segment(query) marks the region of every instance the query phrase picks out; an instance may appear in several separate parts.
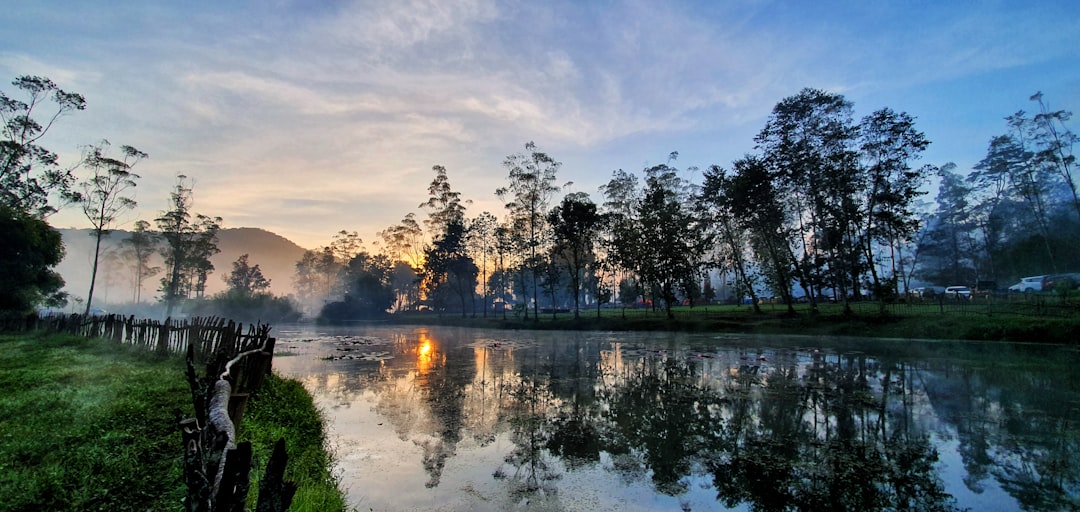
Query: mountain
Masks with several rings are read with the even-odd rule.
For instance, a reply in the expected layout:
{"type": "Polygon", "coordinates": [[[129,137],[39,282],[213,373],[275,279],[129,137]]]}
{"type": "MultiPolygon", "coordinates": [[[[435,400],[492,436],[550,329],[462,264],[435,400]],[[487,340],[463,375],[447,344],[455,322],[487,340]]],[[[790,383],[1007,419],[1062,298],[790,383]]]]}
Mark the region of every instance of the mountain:
{"type": "MultiPolygon", "coordinates": [[[[270,292],[276,295],[286,295],[292,293],[292,280],[297,262],[306,250],[286,238],[266,230],[246,227],[222,229],[218,234],[218,247],[221,252],[210,258],[215,269],[208,279],[206,294],[210,295],[223,291],[226,287],[222,277],[231,273],[233,263],[243,254],[248,254],[249,265],[259,265],[261,271],[271,282],[270,292]]],[[[132,302],[134,295],[134,277],[128,263],[110,254],[119,254],[119,242],[131,236],[127,231],[115,230],[102,243],[102,257],[95,292],[96,307],[105,307],[109,304],[132,302]]],[[[85,297],[88,291],[93,258],[94,240],[91,229],[59,229],[66,249],[65,259],[55,268],[66,281],[65,289],[74,297],[85,297]]],[[[142,294],[143,301],[150,301],[159,296],[161,274],[144,280],[142,294]]],[[[164,267],[163,258],[156,254],[151,260],[151,266],[164,267]]]]}

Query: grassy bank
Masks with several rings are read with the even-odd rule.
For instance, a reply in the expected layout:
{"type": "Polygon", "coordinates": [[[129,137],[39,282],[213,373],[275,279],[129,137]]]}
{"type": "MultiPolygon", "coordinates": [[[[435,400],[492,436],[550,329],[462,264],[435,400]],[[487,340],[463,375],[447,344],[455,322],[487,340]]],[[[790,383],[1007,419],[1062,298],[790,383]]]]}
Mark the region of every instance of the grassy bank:
{"type": "MultiPolygon", "coordinates": [[[[111,342],[60,335],[0,335],[0,511],[61,510],[145,510],[183,511],[182,449],[173,411],[178,409],[192,415],[191,395],[183,376],[183,361],[176,357],[161,357],[111,342]]],[[[323,426],[309,396],[298,383],[273,377],[249,406],[239,438],[252,441],[258,469],[264,466],[276,438],[286,437],[290,458],[286,476],[300,484],[293,510],[343,510],[346,504],[330,472],[331,460],[326,452],[323,426]]]]}
{"type": "Polygon", "coordinates": [[[1007,341],[1070,344],[1080,340],[1080,314],[1064,316],[1040,316],[1017,313],[1018,305],[999,304],[989,307],[985,305],[929,304],[907,305],[882,314],[874,303],[857,304],[853,314],[845,314],[841,305],[824,303],[814,315],[805,304],[796,305],[795,315],[788,314],[784,306],[764,305],[761,313],[756,313],[748,306],[676,307],[673,319],[667,318],[664,311],[647,309],[610,309],[581,311],[579,319],[573,319],[573,313],[541,314],[539,320],[512,315],[467,316],[427,313],[398,314],[391,317],[390,322],[405,324],[447,325],[507,329],[641,331],[729,332],[763,334],[789,334],[996,341],[1007,341]]]}

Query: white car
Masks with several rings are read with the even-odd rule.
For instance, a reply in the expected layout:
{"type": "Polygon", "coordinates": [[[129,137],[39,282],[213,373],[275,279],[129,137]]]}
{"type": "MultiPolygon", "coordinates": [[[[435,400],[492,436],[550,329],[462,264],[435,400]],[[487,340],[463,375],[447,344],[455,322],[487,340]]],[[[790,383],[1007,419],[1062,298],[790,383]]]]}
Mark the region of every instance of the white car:
{"type": "Polygon", "coordinates": [[[1024,277],[1016,284],[1012,285],[1007,289],[1011,292],[1020,292],[1024,293],[1037,292],[1041,292],[1043,288],[1043,284],[1045,275],[1040,275],[1038,276],[1024,277]]]}
{"type": "Polygon", "coordinates": [[[971,295],[971,289],[965,286],[950,286],[946,288],[944,293],[946,298],[955,299],[970,299],[971,295]]]}

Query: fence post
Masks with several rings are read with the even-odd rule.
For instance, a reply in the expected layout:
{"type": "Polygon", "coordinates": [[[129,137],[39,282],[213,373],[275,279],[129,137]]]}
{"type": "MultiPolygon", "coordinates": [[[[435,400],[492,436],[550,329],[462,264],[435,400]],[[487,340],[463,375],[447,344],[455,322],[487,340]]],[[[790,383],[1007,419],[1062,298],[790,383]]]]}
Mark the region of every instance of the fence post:
{"type": "Polygon", "coordinates": [[[167,318],[159,327],[159,333],[157,349],[159,353],[167,353],[169,348],[169,343],[170,331],[169,329],[171,318],[167,318]]]}

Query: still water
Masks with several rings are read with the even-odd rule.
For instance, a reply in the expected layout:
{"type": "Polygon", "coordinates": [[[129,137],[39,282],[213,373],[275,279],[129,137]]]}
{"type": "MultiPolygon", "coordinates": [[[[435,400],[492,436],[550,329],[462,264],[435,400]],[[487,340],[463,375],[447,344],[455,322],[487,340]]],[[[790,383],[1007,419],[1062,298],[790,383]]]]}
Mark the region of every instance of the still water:
{"type": "Polygon", "coordinates": [[[357,510],[565,510],[570,511],[741,510],[1078,510],[1080,504],[1080,353],[1076,348],[1031,345],[693,334],[501,331],[434,327],[299,327],[279,329],[275,371],[303,382],[327,416],[342,483],[357,510]]]}

